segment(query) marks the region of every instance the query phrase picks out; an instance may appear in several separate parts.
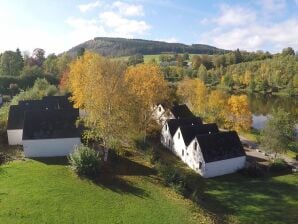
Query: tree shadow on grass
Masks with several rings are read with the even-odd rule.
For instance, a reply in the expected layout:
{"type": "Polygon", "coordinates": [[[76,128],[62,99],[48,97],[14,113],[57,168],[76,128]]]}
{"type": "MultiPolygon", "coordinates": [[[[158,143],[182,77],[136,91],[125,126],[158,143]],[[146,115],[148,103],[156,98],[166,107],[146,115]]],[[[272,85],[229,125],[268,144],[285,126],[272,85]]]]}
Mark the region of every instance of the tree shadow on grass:
{"type": "Polygon", "coordinates": [[[234,174],[206,180],[206,196],[200,205],[206,209],[216,214],[224,216],[227,215],[235,215],[241,219],[241,223],[298,223],[298,214],[297,212],[298,206],[293,203],[298,201],[298,188],[297,184],[289,183],[270,178],[259,178],[255,179],[244,177],[239,174],[234,174]]]}
{"type": "Polygon", "coordinates": [[[69,165],[69,162],[67,157],[66,156],[63,156],[59,157],[39,157],[29,158],[38,162],[39,162],[43,163],[47,165],[69,165]]]}
{"type": "Polygon", "coordinates": [[[136,186],[131,182],[120,177],[112,175],[106,176],[108,175],[103,175],[94,181],[93,182],[97,185],[101,187],[106,188],[110,190],[119,194],[130,194],[138,197],[143,198],[149,197],[149,194],[143,189],[137,186],[136,186]]]}
{"type": "Polygon", "coordinates": [[[157,173],[158,172],[154,169],[137,162],[124,157],[119,157],[114,161],[108,164],[108,170],[114,174],[115,175],[134,176],[145,176],[156,175],[157,173]]]}

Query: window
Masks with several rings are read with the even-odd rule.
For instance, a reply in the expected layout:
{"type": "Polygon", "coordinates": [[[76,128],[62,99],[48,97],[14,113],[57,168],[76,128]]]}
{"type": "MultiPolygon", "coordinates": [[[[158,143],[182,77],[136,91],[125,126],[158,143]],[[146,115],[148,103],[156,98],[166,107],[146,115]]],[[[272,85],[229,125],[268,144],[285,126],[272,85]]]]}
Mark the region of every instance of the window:
{"type": "Polygon", "coordinates": [[[167,131],[167,123],[165,126],[165,130],[167,131]]]}
{"type": "Polygon", "coordinates": [[[159,107],[159,112],[161,112],[161,107],[159,107]]]}
{"type": "Polygon", "coordinates": [[[197,150],[197,142],[195,140],[194,145],[194,150],[197,150]]]}
{"type": "Polygon", "coordinates": [[[170,138],[168,141],[168,145],[170,146],[171,142],[170,143],[170,138]]]}
{"type": "Polygon", "coordinates": [[[178,139],[180,139],[180,132],[178,132],[178,139]]]}
{"type": "Polygon", "coordinates": [[[203,168],[202,167],[202,162],[199,162],[199,169],[203,168]]]}
{"type": "Polygon", "coordinates": [[[182,156],[184,156],[184,150],[182,150],[182,156]]]}
{"type": "Polygon", "coordinates": [[[190,154],[186,153],[186,157],[187,156],[190,154]]]}

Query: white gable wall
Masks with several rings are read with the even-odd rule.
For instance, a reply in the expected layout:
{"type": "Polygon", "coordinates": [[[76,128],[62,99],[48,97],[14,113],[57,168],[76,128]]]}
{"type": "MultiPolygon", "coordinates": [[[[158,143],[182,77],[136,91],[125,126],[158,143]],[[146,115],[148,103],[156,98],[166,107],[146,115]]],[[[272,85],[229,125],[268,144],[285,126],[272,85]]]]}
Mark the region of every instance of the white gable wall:
{"type": "Polygon", "coordinates": [[[205,165],[205,169],[202,175],[202,176],[207,178],[212,177],[223,175],[236,172],[237,170],[242,169],[245,165],[246,157],[244,156],[240,157],[238,157],[225,160],[223,160],[207,163],[205,165]]]}
{"type": "Polygon", "coordinates": [[[154,106],[153,110],[153,114],[152,115],[153,119],[155,119],[159,124],[164,125],[167,119],[173,119],[175,118],[172,113],[168,109],[164,108],[161,104],[154,106]]]}
{"type": "Polygon", "coordinates": [[[16,129],[12,130],[7,130],[8,142],[9,145],[21,145],[22,143],[22,141],[23,129],[16,129]]]}
{"type": "Polygon", "coordinates": [[[80,138],[60,138],[58,139],[45,139],[27,140],[23,140],[23,145],[25,157],[49,157],[62,156],[66,156],[73,152],[75,146],[81,144],[80,138]]]}
{"type": "Polygon", "coordinates": [[[179,127],[173,137],[174,147],[174,153],[181,158],[183,162],[186,162],[186,158],[190,155],[189,154],[186,149],[186,147],[181,131],[179,127]],[[186,154],[188,153],[188,155],[186,154]]]}
{"type": "Polygon", "coordinates": [[[202,175],[204,171],[205,167],[205,163],[202,155],[201,150],[196,138],[195,139],[191,141],[187,148],[188,152],[192,155],[191,156],[187,162],[188,165],[196,172],[202,175]]]}
{"type": "Polygon", "coordinates": [[[168,127],[167,123],[164,123],[166,124],[162,127],[161,134],[161,142],[164,146],[172,151],[173,149],[173,140],[168,127]]]}

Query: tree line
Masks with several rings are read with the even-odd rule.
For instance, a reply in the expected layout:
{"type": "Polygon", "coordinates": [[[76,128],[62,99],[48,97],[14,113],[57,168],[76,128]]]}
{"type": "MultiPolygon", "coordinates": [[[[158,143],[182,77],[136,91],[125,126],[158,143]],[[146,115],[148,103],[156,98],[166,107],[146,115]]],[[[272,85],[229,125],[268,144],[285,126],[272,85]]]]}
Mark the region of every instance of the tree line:
{"type": "Polygon", "coordinates": [[[18,93],[22,90],[32,87],[34,83],[37,78],[44,78],[53,84],[57,85],[61,76],[66,69],[71,60],[71,59],[68,55],[64,54],[60,56],[56,56],[55,54],[45,55],[45,51],[43,49],[37,48],[31,54],[27,53],[23,53],[18,49],[15,51],[6,51],[0,54],[0,94],[4,95],[8,95],[12,96],[18,93]]]}

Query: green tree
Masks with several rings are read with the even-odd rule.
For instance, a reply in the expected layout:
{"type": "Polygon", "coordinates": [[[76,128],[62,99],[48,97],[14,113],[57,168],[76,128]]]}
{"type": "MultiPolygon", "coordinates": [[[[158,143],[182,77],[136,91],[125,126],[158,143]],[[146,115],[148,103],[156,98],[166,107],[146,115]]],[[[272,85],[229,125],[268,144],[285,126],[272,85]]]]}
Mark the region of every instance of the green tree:
{"type": "Polygon", "coordinates": [[[18,48],[16,52],[12,51],[5,51],[2,55],[1,53],[0,62],[0,75],[5,76],[19,76],[22,69],[23,69],[24,65],[23,57],[22,56],[18,48]]]}
{"type": "Polygon", "coordinates": [[[289,113],[281,109],[280,110],[274,111],[273,112],[271,116],[268,120],[264,128],[261,132],[260,142],[263,149],[270,152],[274,152],[276,157],[277,153],[285,153],[288,149],[289,143],[294,140],[295,136],[295,122],[294,120],[289,113]]]}
{"type": "Polygon", "coordinates": [[[199,68],[198,73],[198,77],[205,83],[207,83],[208,75],[207,76],[207,71],[206,67],[202,64],[199,68]]]}
{"type": "Polygon", "coordinates": [[[284,56],[289,55],[295,55],[295,52],[293,48],[289,47],[285,48],[282,50],[282,55],[286,55],[284,56]]]}
{"type": "Polygon", "coordinates": [[[137,55],[130,56],[128,60],[128,65],[136,65],[142,63],[144,63],[144,58],[142,54],[135,54],[137,55]]]}

